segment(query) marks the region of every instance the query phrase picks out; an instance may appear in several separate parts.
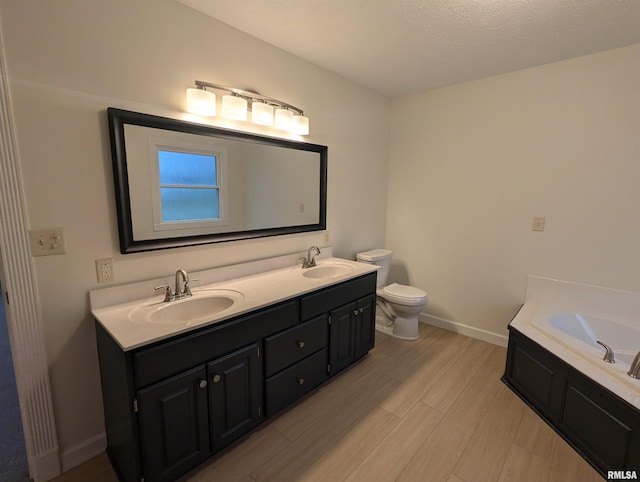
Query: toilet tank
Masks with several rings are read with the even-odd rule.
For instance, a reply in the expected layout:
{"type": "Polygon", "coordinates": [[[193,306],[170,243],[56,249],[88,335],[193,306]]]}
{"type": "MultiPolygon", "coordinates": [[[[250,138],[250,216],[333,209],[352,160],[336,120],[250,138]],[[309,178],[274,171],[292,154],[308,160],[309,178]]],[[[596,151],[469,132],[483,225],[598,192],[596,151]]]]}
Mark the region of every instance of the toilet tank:
{"type": "Polygon", "coordinates": [[[377,288],[383,288],[386,284],[391,264],[392,251],[384,249],[374,249],[366,252],[358,253],[356,257],[357,261],[381,266],[381,269],[377,273],[377,288]]]}

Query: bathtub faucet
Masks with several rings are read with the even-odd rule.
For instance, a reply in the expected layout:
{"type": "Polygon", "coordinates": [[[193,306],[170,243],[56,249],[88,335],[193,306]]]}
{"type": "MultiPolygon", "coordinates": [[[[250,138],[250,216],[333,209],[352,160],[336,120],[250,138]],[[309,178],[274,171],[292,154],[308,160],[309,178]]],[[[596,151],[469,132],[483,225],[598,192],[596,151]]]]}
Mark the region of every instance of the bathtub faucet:
{"type": "Polygon", "coordinates": [[[612,349],[607,345],[598,340],[595,342],[605,348],[605,354],[603,358],[604,361],[608,363],[615,363],[614,353],[612,349]]]}
{"type": "Polygon", "coordinates": [[[635,357],[627,374],[631,377],[635,379],[640,378],[640,351],[635,357]]]}

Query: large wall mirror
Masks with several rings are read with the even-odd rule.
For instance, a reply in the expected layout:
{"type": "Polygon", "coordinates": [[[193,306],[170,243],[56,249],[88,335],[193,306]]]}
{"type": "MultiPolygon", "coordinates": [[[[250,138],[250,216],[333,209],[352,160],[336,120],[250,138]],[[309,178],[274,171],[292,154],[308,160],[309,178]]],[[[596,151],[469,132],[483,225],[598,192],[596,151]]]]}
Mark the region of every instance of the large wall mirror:
{"type": "Polygon", "coordinates": [[[326,229],[326,203],[327,147],[319,145],[238,132],[174,119],[110,108],[108,114],[111,141],[121,253],[127,253],[320,230],[326,229]]]}

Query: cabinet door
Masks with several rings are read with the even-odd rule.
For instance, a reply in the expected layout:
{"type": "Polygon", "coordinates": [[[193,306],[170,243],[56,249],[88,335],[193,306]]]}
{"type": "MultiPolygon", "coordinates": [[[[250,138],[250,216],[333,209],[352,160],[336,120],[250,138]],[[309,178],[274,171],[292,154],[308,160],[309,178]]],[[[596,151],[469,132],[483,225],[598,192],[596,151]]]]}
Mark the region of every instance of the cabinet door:
{"type": "Polygon", "coordinates": [[[633,459],[632,446],[634,435],[634,424],[636,429],[638,416],[636,412],[618,401],[607,391],[598,387],[590,381],[584,383],[581,379],[567,380],[563,418],[560,427],[568,432],[573,443],[588,455],[590,460],[595,460],[597,466],[604,468],[637,469],[637,466],[630,465],[629,461],[633,459]]]}
{"type": "Polygon", "coordinates": [[[262,417],[263,392],[262,385],[262,368],[258,344],[253,344],[231,354],[209,363],[207,367],[209,378],[211,421],[211,440],[214,452],[218,450],[242,435],[258,424],[262,417]]]}
{"type": "Polygon", "coordinates": [[[562,366],[558,359],[550,353],[513,329],[510,329],[506,368],[504,379],[508,385],[516,389],[517,393],[536,409],[541,415],[555,423],[560,421],[564,396],[565,382],[562,366]]]}
{"type": "Polygon", "coordinates": [[[356,304],[352,303],[330,312],[331,319],[330,330],[330,373],[334,374],[348,366],[355,360],[354,341],[354,337],[355,325],[354,321],[357,314],[356,304]]]}
{"type": "Polygon", "coordinates": [[[205,366],[198,367],[142,390],[137,393],[144,474],[147,480],[160,481],[174,480],[209,456],[210,452],[208,431],[207,386],[205,366]]]}
{"type": "Polygon", "coordinates": [[[355,358],[357,359],[365,355],[374,347],[375,339],[375,319],[376,297],[373,295],[361,299],[356,302],[356,306],[358,314],[355,317],[355,358]]]}

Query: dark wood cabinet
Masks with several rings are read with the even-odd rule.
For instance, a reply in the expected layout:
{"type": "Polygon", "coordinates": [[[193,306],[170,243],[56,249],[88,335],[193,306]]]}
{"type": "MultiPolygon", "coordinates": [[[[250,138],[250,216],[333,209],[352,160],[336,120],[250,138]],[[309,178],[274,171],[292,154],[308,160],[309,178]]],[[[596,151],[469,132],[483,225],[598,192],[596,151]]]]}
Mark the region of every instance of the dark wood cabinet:
{"type": "Polygon", "coordinates": [[[330,370],[333,375],[348,366],[366,354],[374,347],[375,339],[375,306],[376,300],[375,295],[371,295],[355,301],[355,302],[331,311],[329,316],[330,322],[330,370]]]}
{"type": "Polygon", "coordinates": [[[354,342],[355,328],[356,304],[353,303],[334,310],[330,311],[330,360],[329,362],[331,373],[337,373],[355,361],[355,346],[354,342]]]}
{"type": "Polygon", "coordinates": [[[262,418],[262,368],[259,346],[255,343],[222,358],[207,364],[207,371],[209,383],[209,398],[211,423],[210,427],[211,441],[213,451],[217,451],[243,435],[258,424],[262,418]]]}
{"type": "Polygon", "coordinates": [[[272,415],[284,409],[368,352],[374,345],[375,299],[376,276],[374,272],[222,322],[129,351],[123,351],[101,324],[96,322],[96,328],[107,437],[107,452],[120,479],[129,482],[173,481],[219,450],[248,432],[272,415]]]}
{"type": "Polygon", "coordinates": [[[375,321],[376,299],[375,294],[361,299],[356,302],[357,313],[354,321],[355,328],[354,341],[354,349],[355,359],[359,359],[370,351],[374,347],[375,341],[375,321]]]}
{"type": "Polygon", "coordinates": [[[257,343],[216,360],[138,391],[134,408],[138,413],[144,472],[149,480],[169,481],[174,479],[207,458],[211,452],[217,451],[235,440],[258,424],[262,417],[262,373],[257,343]]]}
{"type": "Polygon", "coordinates": [[[207,386],[205,366],[201,366],[137,392],[136,405],[140,427],[140,440],[142,451],[144,472],[150,480],[171,481],[209,456],[210,450],[208,427],[207,386]]]}
{"type": "Polygon", "coordinates": [[[575,369],[565,362],[515,329],[509,326],[509,338],[506,367],[503,381],[553,428],[604,477],[610,470],[634,470],[640,473],[640,411],[575,369]]]}

